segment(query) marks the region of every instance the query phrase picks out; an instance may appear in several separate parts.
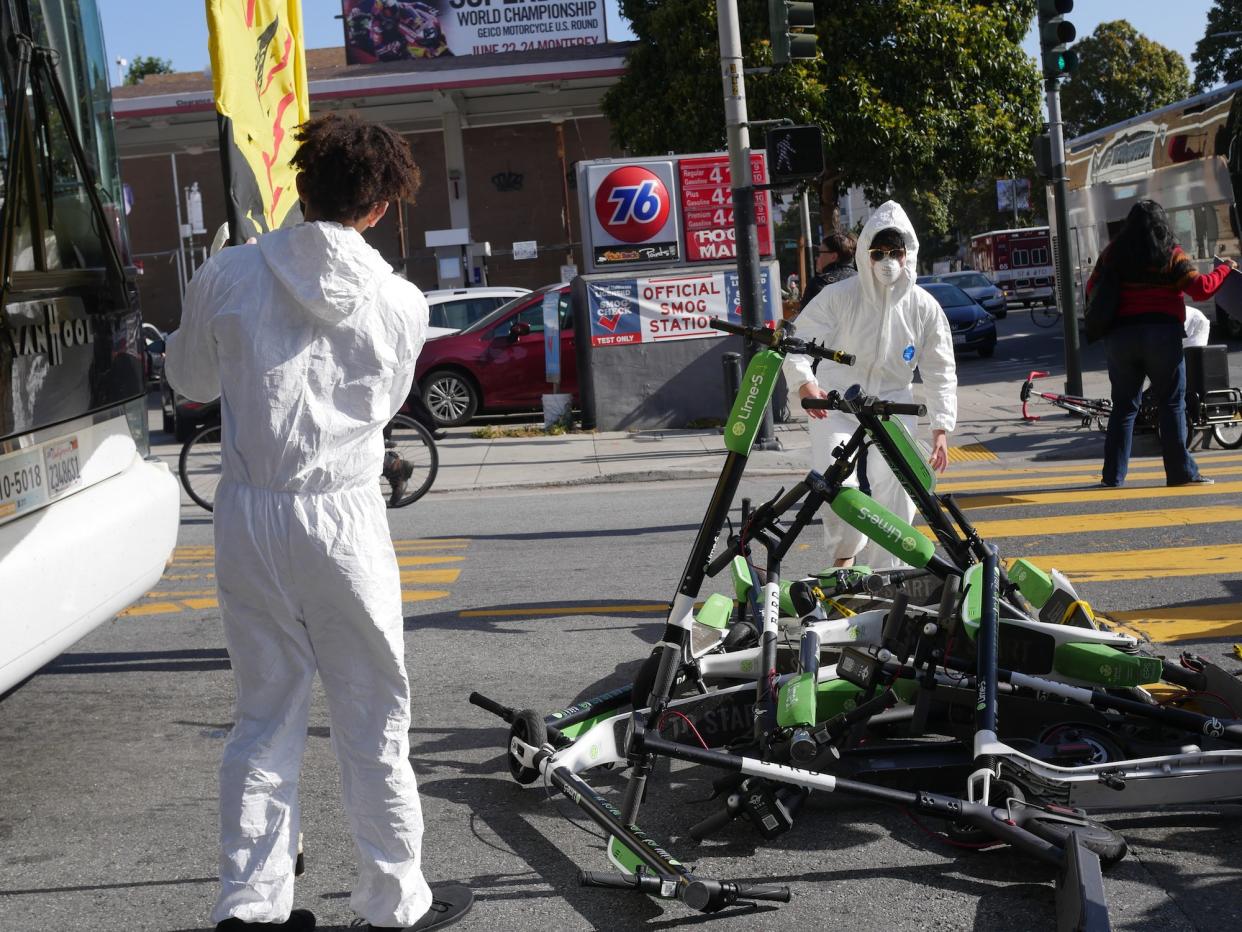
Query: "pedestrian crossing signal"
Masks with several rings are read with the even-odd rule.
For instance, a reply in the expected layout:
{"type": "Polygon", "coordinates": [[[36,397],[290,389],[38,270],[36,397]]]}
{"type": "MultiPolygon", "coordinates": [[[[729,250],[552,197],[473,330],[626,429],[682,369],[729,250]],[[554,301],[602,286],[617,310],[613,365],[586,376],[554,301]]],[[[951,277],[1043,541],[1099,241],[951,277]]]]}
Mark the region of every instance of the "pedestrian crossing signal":
{"type": "Polygon", "coordinates": [[[792,60],[814,59],[818,55],[814,5],[810,2],[796,2],[792,0],[769,0],[770,35],[773,65],[783,65],[792,60]]]}
{"type": "Polygon", "coordinates": [[[768,171],[773,184],[814,178],[823,173],[825,166],[822,129],[816,125],[775,127],[768,130],[766,140],[768,171]]]}

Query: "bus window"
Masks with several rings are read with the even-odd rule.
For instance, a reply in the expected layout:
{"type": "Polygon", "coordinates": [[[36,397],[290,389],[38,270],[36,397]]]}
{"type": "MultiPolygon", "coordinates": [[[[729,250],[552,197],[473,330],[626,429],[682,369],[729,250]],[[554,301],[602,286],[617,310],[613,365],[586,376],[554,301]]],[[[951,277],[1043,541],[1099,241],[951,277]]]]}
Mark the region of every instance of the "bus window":
{"type": "Polygon", "coordinates": [[[1047,265],[1049,261],[1047,250],[1043,247],[1033,248],[1031,256],[1033,265],[1040,266],[1047,265]]]}
{"type": "Polygon", "coordinates": [[[1167,211],[1175,239],[1185,252],[1195,257],[1197,247],[1196,240],[1194,211],[1191,207],[1167,211]]]}
{"type": "Polygon", "coordinates": [[[33,236],[27,198],[20,186],[13,193],[5,190],[6,177],[11,145],[6,116],[8,108],[0,87],[0,207],[17,210],[14,235],[12,271],[30,271],[36,268],[36,259],[33,248],[33,236]]]}
{"type": "Polygon", "coordinates": [[[1014,249],[1012,256],[1012,263],[1014,267],[1025,267],[1030,265],[1030,259],[1028,250],[1022,249],[1014,249]]]}

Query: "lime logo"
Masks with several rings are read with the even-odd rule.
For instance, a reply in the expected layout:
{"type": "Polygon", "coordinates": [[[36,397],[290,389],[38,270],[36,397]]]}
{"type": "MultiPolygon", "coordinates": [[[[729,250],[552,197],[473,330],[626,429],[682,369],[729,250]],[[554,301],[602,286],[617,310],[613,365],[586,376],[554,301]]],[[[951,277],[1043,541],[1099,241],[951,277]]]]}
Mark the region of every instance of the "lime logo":
{"type": "Polygon", "coordinates": [[[902,549],[907,552],[913,551],[917,545],[916,541],[911,537],[906,537],[902,538],[901,545],[902,549]]]}
{"type": "Polygon", "coordinates": [[[740,421],[733,424],[732,429],[732,433],[736,436],[742,436],[746,431],[746,425],[740,421]]]}
{"type": "Polygon", "coordinates": [[[847,630],[847,637],[851,640],[857,641],[860,635],[860,630],[858,626],[850,626],[847,630]]]}
{"type": "Polygon", "coordinates": [[[1111,678],[1114,669],[1108,664],[1102,664],[1099,668],[1099,672],[1100,676],[1106,679],[1111,678]]]}
{"type": "Polygon", "coordinates": [[[748,659],[741,662],[739,666],[740,671],[744,673],[750,673],[753,669],[753,661],[748,659]]]}
{"type": "Polygon", "coordinates": [[[600,748],[598,744],[592,744],[589,749],[589,753],[590,759],[594,760],[598,758],[600,752],[600,748]]]}

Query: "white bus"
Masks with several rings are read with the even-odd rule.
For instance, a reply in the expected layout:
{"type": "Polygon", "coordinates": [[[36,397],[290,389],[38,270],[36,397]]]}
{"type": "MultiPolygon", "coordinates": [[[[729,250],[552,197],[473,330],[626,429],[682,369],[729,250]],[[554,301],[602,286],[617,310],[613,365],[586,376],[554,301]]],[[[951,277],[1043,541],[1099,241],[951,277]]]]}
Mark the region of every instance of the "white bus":
{"type": "MultiPolygon", "coordinates": [[[[1076,303],[1081,321],[1084,307],[1084,286],[1095,262],[1136,201],[1147,197],[1160,203],[1168,213],[1180,245],[1204,272],[1211,270],[1213,254],[1241,258],[1236,194],[1242,162],[1239,118],[1242,99],[1242,81],[1146,113],[1069,141],[1066,146],[1068,231],[1076,303]]],[[[1216,319],[1222,334],[1242,337],[1242,313],[1232,317],[1225,308],[1214,308],[1211,301],[1200,309],[1216,319]]]]}
{"type": "Polygon", "coordinates": [[[180,496],[175,479],[164,465],[149,459],[141,318],[128,254],[122,192],[113,134],[107,60],[95,0],[0,0],[0,97],[0,542],[0,694],[13,688],[99,624],[113,617],[157,583],[176,543],[180,496]]]}

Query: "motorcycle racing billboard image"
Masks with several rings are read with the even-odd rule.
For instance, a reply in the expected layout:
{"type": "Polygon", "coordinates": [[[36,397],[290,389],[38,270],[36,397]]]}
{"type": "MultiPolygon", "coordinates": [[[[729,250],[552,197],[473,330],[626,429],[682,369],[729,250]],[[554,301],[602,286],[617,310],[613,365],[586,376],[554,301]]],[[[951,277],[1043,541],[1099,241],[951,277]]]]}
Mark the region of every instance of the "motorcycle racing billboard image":
{"type": "Polygon", "coordinates": [[[535,50],[606,42],[604,0],[342,0],[342,13],[345,23],[347,58],[349,64],[535,50]]]}

